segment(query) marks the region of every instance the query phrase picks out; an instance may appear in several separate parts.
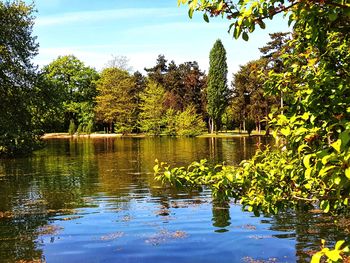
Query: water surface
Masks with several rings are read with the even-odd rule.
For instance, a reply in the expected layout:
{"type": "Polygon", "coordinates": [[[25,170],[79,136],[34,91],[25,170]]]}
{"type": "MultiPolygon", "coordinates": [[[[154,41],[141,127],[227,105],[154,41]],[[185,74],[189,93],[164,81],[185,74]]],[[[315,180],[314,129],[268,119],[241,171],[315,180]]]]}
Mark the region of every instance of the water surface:
{"type": "Polygon", "coordinates": [[[346,237],[346,229],[333,223],[333,219],[315,212],[297,211],[284,212],[274,217],[256,217],[250,213],[241,211],[241,207],[232,202],[228,204],[213,200],[209,189],[200,189],[189,192],[164,187],[154,180],[152,170],[156,158],[174,165],[185,165],[194,160],[205,158],[214,163],[225,161],[230,164],[238,164],[241,160],[249,158],[256,150],[259,143],[267,143],[264,138],[236,138],[222,139],[200,138],[193,139],[155,138],[65,139],[49,140],[46,148],[27,158],[0,161],[0,262],[11,262],[36,260],[50,262],[236,262],[303,262],[309,260],[309,254],[319,247],[320,239],[324,238],[330,241],[346,237]]]}

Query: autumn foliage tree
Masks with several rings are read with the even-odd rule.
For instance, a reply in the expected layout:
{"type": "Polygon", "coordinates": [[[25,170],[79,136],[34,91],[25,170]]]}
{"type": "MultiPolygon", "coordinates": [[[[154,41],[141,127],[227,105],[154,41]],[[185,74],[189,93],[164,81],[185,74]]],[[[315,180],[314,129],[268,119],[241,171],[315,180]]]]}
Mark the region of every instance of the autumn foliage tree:
{"type": "Polygon", "coordinates": [[[101,77],[97,82],[97,91],[95,111],[97,120],[107,124],[109,132],[114,132],[113,125],[115,126],[115,131],[123,133],[130,133],[133,129],[136,122],[134,112],[136,108],[135,102],[130,99],[130,93],[132,93],[136,85],[133,77],[126,71],[116,68],[106,68],[101,72],[101,77]]]}
{"type": "Polygon", "coordinates": [[[154,67],[145,69],[148,74],[148,78],[158,83],[164,87],[165,91],[164,106],[166,110],[171,108],[177,111],[182,111],[190,105],[195,105],[197,114],[204,114],[205,95],[204,92],[207,80],[204,72],[200,70],[198,63],[194,61],[185,62],[178,65],[173,61],[168,62],[163,55],[159,55],[154,67]]]}

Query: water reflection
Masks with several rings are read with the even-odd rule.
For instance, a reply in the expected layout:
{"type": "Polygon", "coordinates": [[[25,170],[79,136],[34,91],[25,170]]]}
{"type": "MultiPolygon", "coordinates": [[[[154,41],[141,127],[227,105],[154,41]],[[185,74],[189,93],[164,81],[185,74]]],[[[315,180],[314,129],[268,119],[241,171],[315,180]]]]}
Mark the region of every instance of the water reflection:
{"type": "Polygon", "coordinates": [[[214,163],[225,161],[230,164],[236,164],[254,154],[257,148],[257,142],[266,143],[265,138],[242,138],[225,139],[209,138],[186,139],[166,138],[124,138],[53,140],[48,141],[48,146],[31,157],[14,160],[4,160],[0,162],[0,258],[5,262],[14,262],[21,260],[44,259],[48,262],[80,262],[84,258],[102,257],[106,262],[161,262],[168,261],[195,262],[186,250],[190,249],[198,262],[233,262],[241,261],[245,256],[260,258],[256,245],[264,249],[264,259],[271,257],[287,258],[284,262],[309,259],[305,251],[314,249],[321,238],[334,240],[338,237],[345,237],[336,226],[331,224],[332,219],[319,214],[302,211],[282,213],[272,218],[257,218],[248,213],[241,213],[240,208],[228,200],[211,199],[210,191],[206,189],[194,189],[190,192],[162,186],[154,180],[152,170],[156,158],[177,165],[186,165],[192,161],[205,158],[214,163]],[[278,253],[272,248],[281,246],[278,253]]]}
{"type": "Polygon", "coordinates": [[[213,217],[212,215],[213,226],[214,226],[221,229],[215,230],[217,232],[224,232],[229,231],[226,227],[230,226],[230,218],[231,220],[230,213],[230,205],[228,201],[224,200],[216,200],[214,199],[212,203],[213,204],[212,211],[213,217]]]}

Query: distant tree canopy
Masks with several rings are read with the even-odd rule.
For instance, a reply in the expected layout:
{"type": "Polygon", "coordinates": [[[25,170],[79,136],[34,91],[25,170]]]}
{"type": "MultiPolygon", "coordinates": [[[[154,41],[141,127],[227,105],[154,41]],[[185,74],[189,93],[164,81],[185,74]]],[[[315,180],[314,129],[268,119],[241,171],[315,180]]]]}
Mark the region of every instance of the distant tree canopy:
{"type": "Polygon", "coordinates": [[[37,84],[36,69],[31,60],[37,53],[38,49],[38,45],[34,36],[32,36],[32,30],[34,22],[34,7],[21,1],[7,2],[0,2],[0,157],[22,154],[32,151],[36,147],[41,131],[37,119],[32,110],[41,105],[36,105],[37,101],[34,95],[37,91],[36,84],[37,84]]]}
{"type": "Polygon", "coordinates": [[[144,69],[148,74],[149,79],[158,83],[162,85],[164,85],[164,76],[167,71],[168,71],[167,60],[166,60],[164,55],[159,55],[157,59],[156,64],[154,67],[150,68],[146,68],[144,69]]]}

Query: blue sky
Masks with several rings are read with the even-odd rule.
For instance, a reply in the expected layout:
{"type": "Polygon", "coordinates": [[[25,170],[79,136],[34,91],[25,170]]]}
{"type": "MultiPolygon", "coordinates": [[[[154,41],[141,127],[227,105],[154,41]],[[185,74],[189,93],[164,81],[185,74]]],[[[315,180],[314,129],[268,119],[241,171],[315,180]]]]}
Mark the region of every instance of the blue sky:
{"type": "Polygon", "coordinates": [[[229,24],[227,20],[219,18],[211,20],[209,24],[204,22],[200,13],[195,13],[193,20],[188,17],[186,6],[178,7],[177,0],[42,0],[34,0],[37,11],[34,31],[40,45],[39,54],[34,61],[41,66],[48,64],[60,55],[73,54],[88,65],[100,71],[112,56],[126,56],[129,60],[129,64],[133,69],[142,71],[144,67],[154,66],[158,54],[164,54],[167,59],[180,63],[187,61],[198,61],[202,69],[207,71],[209,64],[209,52],[216,39],[220,38],[226,48],[230,75],[238,70],[239,66],[260,56],[258,48],[264,45],[269,39],[268,32],[288,31],[287,23],[280,18],[268,23],[266,30],[258,30],[251,35],[248,43],[242,40],[235,40],[227,32],[229,24]]]}

